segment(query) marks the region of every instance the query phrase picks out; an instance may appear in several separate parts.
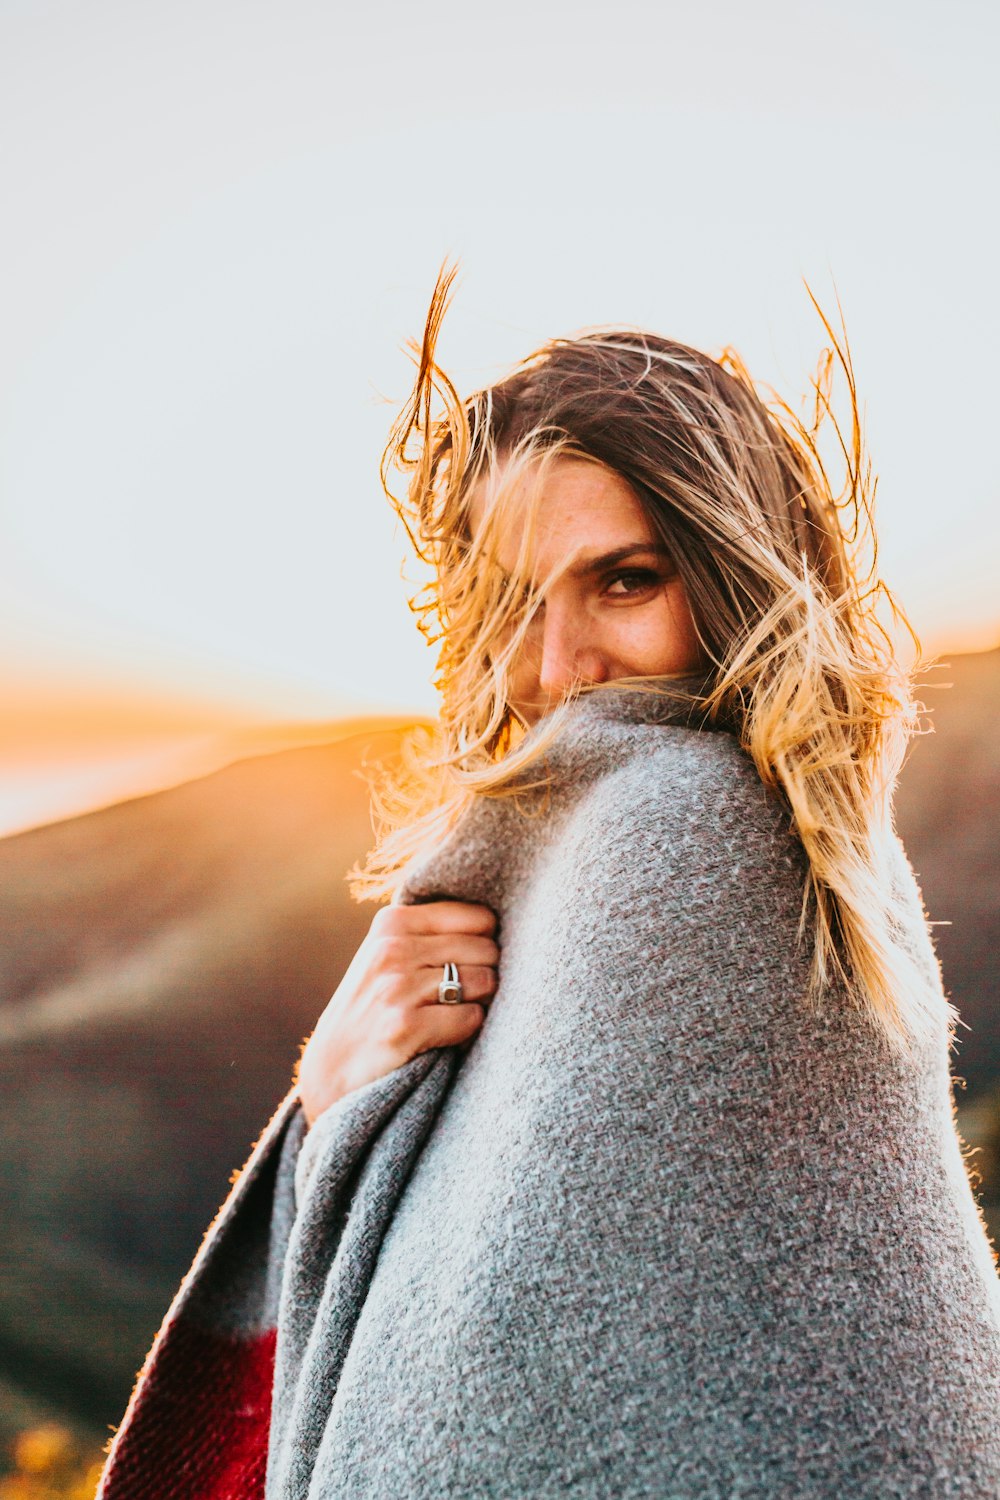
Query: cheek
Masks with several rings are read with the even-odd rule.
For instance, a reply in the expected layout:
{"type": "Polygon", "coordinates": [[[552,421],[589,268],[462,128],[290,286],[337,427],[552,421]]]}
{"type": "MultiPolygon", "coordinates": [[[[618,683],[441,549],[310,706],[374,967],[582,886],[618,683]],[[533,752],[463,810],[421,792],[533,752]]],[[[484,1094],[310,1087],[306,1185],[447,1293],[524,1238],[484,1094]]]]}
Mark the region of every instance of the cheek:
{"type": "Polygon", "coordinates": [[[676,635],[678,658],[678,665],[684,670],[693,670],[707,665],[705,650],[698,635],[693,616],[683,584],[678,584],[676,590],[671,597],[671,609],[676,635]]]}
{"type": "Polygon", "coordinates": [[[615,632],[616,652],[625,668],[636,675],[656,675],[684,669],[694,664],[700,649],[683,586],[671,585],[647,608],[631,611],[623,610],[615,632]]]}
{"type": "Polygon", "coordinates": [[[531,631],[521,643],[520,648],[508,662],[507,671],[508,684],[513,696],[531,692],[537,680],[540,661],[540,651],[536,633],[531,631]]]}

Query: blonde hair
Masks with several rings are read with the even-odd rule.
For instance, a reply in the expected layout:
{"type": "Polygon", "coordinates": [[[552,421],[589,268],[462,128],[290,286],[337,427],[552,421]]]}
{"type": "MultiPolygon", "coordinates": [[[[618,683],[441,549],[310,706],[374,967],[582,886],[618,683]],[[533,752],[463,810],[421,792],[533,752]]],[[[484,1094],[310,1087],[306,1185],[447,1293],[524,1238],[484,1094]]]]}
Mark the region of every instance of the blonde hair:
{"type": "Polygon", "coordinates": [[[899,1051],[955,1022],[956,1014],[897,938],[886,854],[893,834],[892,795],[910,736],[920,732],[913,689],[917,666],[905,671],[878,613],[885,605],[921,649],[905,613],[877,574],[873,506],[876,482],[866,453],[846,332],[839,339],[807,286],[830,341],[811,383],[812,410],[801,418],[769,388],[757,386],[732,347],[717,357],[638,329],[611,327],[553,340],[521,361],[507,377],[463,400],[436,361],[435,351],[456,270],[442,267],[415,359],[417,379],[393,427],[382,460],[383,486],[433,580],[411,603],[421,631],[438,649],[439,724],[411,736],[394,774],[375,792],[381,835],[351,888],[357,897],[383,897],[395,890],[408,859],[444,835],[474,796],[501,796],[524,787],[526,772],[544,781],[543,754],[561,726],[560,712],[547,716],[542,733],[523,738],[507,698],[506,677],[546,585],[530,579],[531,496],[539,495],[548,463],[567,454],[603,464],[627,480],[683,579],[695,627],[711,671],[691,674],[690,702],[710,725],[733,731],[765,783],[783,797],[809,859],[798,938],[813,926],[809,997],[816,1007],[833,977],[899,1051]],[[526,516],[517,567],[505,574],[496,563],[496,545],[515,502],[526,516]],[[820,451],[820,430],[828,418],[845,478],[835,489],[820,451]],[[831,408],[835,362],[846,382],[851,420],[845,434],[831,408]],[[393,468],[410,476],[405,496],[395,497],[389,481],[393,468]],[[475,494],[484,520],[472,531],[468,513],[475,494]]]}

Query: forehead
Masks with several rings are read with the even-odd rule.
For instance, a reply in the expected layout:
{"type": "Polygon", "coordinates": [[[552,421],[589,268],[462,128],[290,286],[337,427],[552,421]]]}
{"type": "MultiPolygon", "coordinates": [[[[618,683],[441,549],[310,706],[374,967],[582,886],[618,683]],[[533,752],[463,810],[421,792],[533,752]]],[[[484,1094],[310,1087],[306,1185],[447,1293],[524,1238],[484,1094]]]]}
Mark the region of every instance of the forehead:
{"type": "Polygon", "coordinates": [[[513,493],[504,495],[502,521],[498,515],[493,487],[478,485],[469,498],[469,524],[474,538],[493,520],[497,521],[496,555],[503,566],[512,569],[524,541],[524,525],[529,526],[534,567],[544,572],[575,559],[607,552],[629,545],[653,544],[657,539],[635,491],[621,475],[597,462],[561,455],[523,476],[513,493]]]}

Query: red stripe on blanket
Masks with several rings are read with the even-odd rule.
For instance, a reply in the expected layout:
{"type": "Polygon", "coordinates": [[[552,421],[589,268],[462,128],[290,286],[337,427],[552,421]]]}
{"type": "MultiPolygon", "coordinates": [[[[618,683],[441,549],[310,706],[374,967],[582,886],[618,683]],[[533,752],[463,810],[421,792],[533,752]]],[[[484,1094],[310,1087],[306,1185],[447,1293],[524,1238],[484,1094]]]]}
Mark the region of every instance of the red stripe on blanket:
{"type": "Polygon", "coordinates": [[[147,1375],[129,1419],[102,1479],[101,1500],[263,1500],[275,1355],[276,1335],[273,1330],[250,1341],[215,1335],[179,1322],[170,1329],[168,1339],[147,1375]],[[161,1362],[170,1372],[160,1374],[161,1362]]]}

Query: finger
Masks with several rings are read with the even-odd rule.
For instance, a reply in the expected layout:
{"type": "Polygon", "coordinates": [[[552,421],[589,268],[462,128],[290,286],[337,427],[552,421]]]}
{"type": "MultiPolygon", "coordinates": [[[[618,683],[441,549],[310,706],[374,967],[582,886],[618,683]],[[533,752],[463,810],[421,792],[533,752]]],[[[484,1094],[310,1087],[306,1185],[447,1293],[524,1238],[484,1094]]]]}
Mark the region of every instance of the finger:
{"type": "Polygon", "coordinates": [[[482,1004],[472,1003],[463,1003],[450,1006],[424,1007],[421,1012],[422,1022],[421,1042],[418,1050],[423,1051],[432,1047],[458,1045],[467,1041],[477,1033],[485,1020],[486,1010],[482,1004]]]}
{"type": "Polygon", "coordinates": [[[495,914],[487,905],[443,900],[398,907],[398,920],[402,929],[415,934],[460,933],[491,935],[496,931],[497,919],[495,914]]]}
{"type": "MultiPolygon", "coordinates": [[[[491,967],[474,965],[458,965],[458,971],[463,997],[461,1004],[472,1002],[488,1002],[496,992],[498,981],[496,970],[491,967]]],[[[441,1004],[444,1009],[459,1008],[457,1004],[440,1003],[438,988],[442,975],[433,971],[423,971],[419,1004],[441,1004]]]]}
{"type": "Polygon", "coordinates": [[[409,941],[409,953],[415,966],[439,969],[446,963],[494,967],[499,963],[500,949],[491,937],[463,933],[414,935],[409,941]]]}

